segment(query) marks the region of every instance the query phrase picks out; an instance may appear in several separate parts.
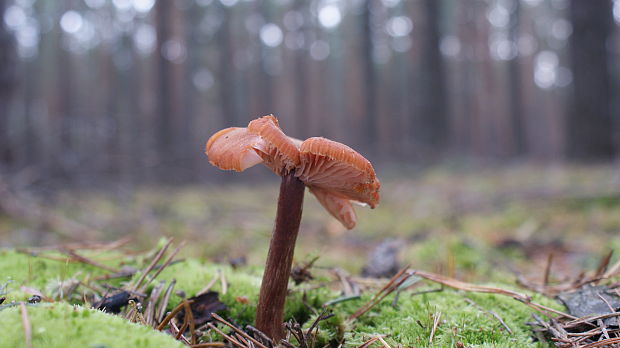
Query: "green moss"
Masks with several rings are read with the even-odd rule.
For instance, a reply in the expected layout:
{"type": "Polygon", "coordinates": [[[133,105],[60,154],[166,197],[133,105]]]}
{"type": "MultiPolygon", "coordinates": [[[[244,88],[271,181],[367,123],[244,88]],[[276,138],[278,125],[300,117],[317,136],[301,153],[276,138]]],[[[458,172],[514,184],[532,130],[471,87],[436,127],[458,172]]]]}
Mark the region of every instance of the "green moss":
{"type": "Polygon", "coordinates": [[[605,194],[607,195],[602,195],[587,197],[580,197],[568,199],[565,201],[565,205],[569,208],[579,211],[586,209],[601,208],[620,208],[620,195],[613,195],[605,194]]]}
{"type": "Polygon", "coordinates": [[[506,257],[504,251],[493,248],[477,239],[469,238],[460,234],[445,235],[440,239],[429,239],[404,247],[400,254],[404,263],[412,265],[416,268],[454,275],[468,281],[497,281],[506,282],[512,280],[513,276],[508,274],[503,268],[494,263],[506,257]]]}
{"type": "MultiPolygon", "coordinates": [[[[219,292],[220,301],[226,305],[227,309],[223,314],[238,324],[245,325],[254,323],[256,307],[262,276],[262,269],[251,267],[245,267],[236,271],[229,266],[202,262],[195,259],[191,259],[172,265],[161,273],[158,279],[170,281],[175,278],[177,284],[175,288],[181,290],[189,297],[193,296],[201,290],[211,281],[222,274],[227,284],[225,294],[223,291],[221,277],[210,290],[219,292]]],[[[293,289],[287,299],[285,314],[285,320],[294,318],[299,322],[306,322],[310,316],[310,310],[307,305],[311,307],[319,307],[326,300],[328,291],[322,289],[306,293],[306,298],[302,302],[303,292],[293,289]]],[[[171,306],[177,303],[182,299],[175,295],[170,300],[171,306]]]]}
{"type": "MultiPolygon", "coordinates": [[[[427,346],[432,325],[431,314],[441,312],[441,323],[435,335],[433,347],[454,346],[458,341],[468,346],[491,347],[547,347],[531,339],[531,330],[525,323],[531,320],[532,309],[508,296],[466,293],[447,289],[441,292],[411,297],[409,292],[401,293],[397,308],[392,307],[393,295],[389,296],[362,317],[349,324],[344,319],[354,312],[372,297],[373,293],[366,293],[358,300],[347,301],[331,306],[335,316],[321,324],[321,333],[315,344],[319,346],[345,338],[348,345],[360,345],[374,334],[389,334],[388,343],[418,346],[427,346]],[[514,333],[507,333],[501,323],[484,310],[497,312],[514,333]],[[466,297],[478,304],[481,309],[465,301],[466,297]]],[[[252,323],[260,284],[261,270],[254,268],[235,270],[229,267],[190,260],[176,264],[162,273],[162,279],[177,279],[178,289],[183,289],[191,297],[218,274],[218,270],[224,274],[228,287],[226,294],[221,294],[220,298],[229,308],[223,315],[239,324],[244,325],[252,323]],[[240,297],[248,300],[240,302],[240,297]]],[[[294,287],[287,301],[286,318],[294,318],[308,328],[316,317],[308,307],[319,311],[322,304],[341,295],[337,292],[323,288],[306,292],[305,305],[302,300],[303,292],[294,287]]],[[[556,302],[533,294],[533,301],[549,306],[559,308],[556,302]]],[[[470,249],[453,251],[464,258],[471,258],[470,249]]],[[[219,280],[212,289],[221,292],[221,284],[219,280]]],[[[504,288],[514,288],[504,283],[495,285],[504,288]]],[[[448,249],[459,248],[463,246],[448,246],[448,249]]],[[[181,299],[173,298],[173,303],[181,299]]]]}
{"type": "MultiPolygon", "coordinates": [[[[42,291],[46,289],[52,291],[61,287],[63,283],[72,279],[85,279],[89,277],[100,275],[106,272],[97,267],[77,262],[72,262],[65,256],[58,253],[45,253],[54,259],[17,252],[13,250],[0,250],[0,285],[5,285],[7,293],[17,295],[19,291],[20,286],[24,285],[42,291]]],[[[97,261],[111,265],[119,262],[112,262],[108,260],[120,257],[120,256],[112,252],[105,253],[105,259],[97,261]]],[[[50,293],[48,294],[55,297],[60,294],[50,293]]],[[[12,298],[19,301],[22,298],[12,298]]]]}
{"type": "MultiPolygon", "coordinates": [[[[132,348],[137,347],[183,347],[185,346],[170,336],[145,326],[129,322],[121,317],[107,314],[99,311],[61,303],[50,304],[28,305],[27,309],[32,335],[32,346],[49,348],[86,347],[132,348]]],[[[25,338],[21,316],[21,312],[18,306],[0,310],[0,347],[23,347],[25,343],[25,338]]]]}
{"type": "MultiPolygon", "coordinates": [[[[361,344],[373,335],[386,334],[388,343],[409,346],[428,346],[433,313],[441,313],[441,322],[434,336],[432,347],[454,346],[458,341],[467,346],[490,347],[536,347],[547,346],[532,341],[530,328],[524,323],[531,320],[532,309],[506,296],[466,293],[447,289],[441,292],[410,297],[410,291],[400,293],[397,309],[391,305],[394,295],[389,296],[363,316],[352,322],[344,320],[372,297],[372,292],[365,293],[359,300],[350,300],[330,306],[335,316],[320,324],[321,331],[316,343],[320,346],[345,339],[348,346],[361,344]],[[508,334],[499,321],[485,311],[496,311],[514,333],[508,334]],[[475,301],[481,309],[465,301],[465,297],[475,301]]],[[[59,346],[78,337],[89,345],[117,347],[119,342],[130,342],[128,346],[158,346],[159,334],[149,328],[129,324],[121,318],[103,313],[63,304],[28,306],[33,324],[34,343],[49,342],[50,347],[59,346]],[[95,327],[127,326],[126,330],[139,330],[134,334],[114,334],[114,341],[97,341],[108,337],[90,328],[95,327]],[[71,327],[68,331],[56,329],[56,325],[71,327]]],[[[182,290],[188,297],[193,296],[214,279],[218,279],[211,289],[220,292],[220,300],[228,307],[221,315],[241,326],[253,323],[263,269],[255,267],[232,268],[226,265],[218,265],[191,258],[170,266],[159,275],[158,280],[176,281],[175,290],[182,290]],[[221,281],[222,275],[226,282],[225,293],[221,281]]],[[[19,284],[44,290],[58,280],[76,278],[81,279],[104,272],[92,266],[46,259],[9,251],[1,251],[0,263],[3,285],[8,279],[10,291],[8,301],[23,300],[27,295],[19,293],[19,284]]],[[[475,271],[503,288],[512,288],[510,278],[501,272],[490,272],[494,268],[484,259],[492,255],[487,246],[466,242],[456,236],[439,242],[430,239],[408,250],[406,254],[416,255],[413,260],[445,260],[451,257],[458,275],[469,274],[475,271]]],[[[293,318],[307,328],[321,311],[322,304],[340,296],[339,292],[323,288],[303,291],[309,284],[292,286],[286,305],[285,319],[293,318]]],[[[20,327],[18,308],[9,308],[0,311],[0,331],[13,333],[10,340],[4,340],[0,332],[0,347],[21,345],[22,335],[15,335],[15,330],[2,330],[1,326],[20,327]]],[[[557,307],[553,301],[534,295],[534,302],[557,307]]],[[[170,299],[170,307],[175,305],[182,299],[175,295],[170,299]]],[[[139,256],[131,262],[144,263],[139,256]]],[[[109,259],[109,255],[103,254],[101,260],[109,259]]]]}
{"type": "MultiPolygon", "coordinates": [[[[532,309],[508,297],[499,295],[466,293],[450,290],[411,297],[406,293],[402,293],[396,307],[392,307],[393,296],[389,296],[370,311],[352,323],[353,327],[345,335],[348,344],[360,345],[371,337],[380,334],[390,335],[385,339],[389,343],[420,347],[448,347],[460,342],[469,347],[547,347],[546,343],[534,342],[531,337],[531,330],[525,323],[531,320],[532,309]],[[440,312],[440,323],[434,335],[433,344],[428,344],[433,323],[433,316],[440,312]],[[496,312],[514,333],[509,334],[500,322],[483,310],[496,312]],[[479,308],[467,302],[464,298],[468,298],[481,306],[479,308]]],[[[344,303],[333,310],[350,313],[369,300],[370,295],[365,295],[359,301],[344,303]]],[[[534,295],[535,302],[558,307],[552,301],[534,295]]]]}

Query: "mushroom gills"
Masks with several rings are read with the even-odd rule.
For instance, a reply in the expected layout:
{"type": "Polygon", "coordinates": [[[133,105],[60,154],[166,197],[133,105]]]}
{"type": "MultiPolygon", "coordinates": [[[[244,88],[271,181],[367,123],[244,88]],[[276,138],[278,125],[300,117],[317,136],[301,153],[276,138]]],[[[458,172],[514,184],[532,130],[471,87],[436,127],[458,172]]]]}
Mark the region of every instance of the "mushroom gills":
{"type": "Polygon", "coordinates": [[[309,186],[310,192],[315,195],[315,196],[322,206],[334,217],[344,225],[347,229],[351,229],[355,227],[357,221],[357,217],[350,200],[328,190],[313,186],[309,186]]]}

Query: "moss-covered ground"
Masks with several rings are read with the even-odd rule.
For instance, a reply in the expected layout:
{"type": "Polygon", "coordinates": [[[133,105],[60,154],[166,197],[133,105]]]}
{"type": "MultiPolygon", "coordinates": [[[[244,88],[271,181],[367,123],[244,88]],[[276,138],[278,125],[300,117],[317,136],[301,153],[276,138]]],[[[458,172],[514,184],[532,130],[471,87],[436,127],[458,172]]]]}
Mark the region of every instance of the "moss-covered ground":
{"type": "MultiPolygon", "coordinates": [[[[375,291],[368,291],[359,298],[334,304],[328,307],[336,316],[322,324],[318,343],[324,344],[344,338],[348,345],[359,345],[373,336],[387,334],[386,341],[392,344],[402,344],[406,346],[424,346],[428,343],[434,315],[441,315],[432,346],[453,346],[458,342],[471,346],[491,346],[510,347],[516,344],[525,347],[542,345],[533,342],[529,328],[525,324],[532,312],[529,308],[509,297],[497,295],[468,293],[447,289],[412,297],[412,291],[401,292],[397,302],[393,303],[395,295],[391,295],[357,320],[351,321],[344,320],[371,298],[375,291]],[[487,311],[495,311],[512,330],[511,334],[487,311]]],[[[84,342],[85,346],[110,347],[123,347],[176,346],[174,340],[138,324],[132,324],[119,317],[69,303],[80,301],[74,297],[57,302],[28,305],[27,310],[32,328],[34,346],[66,347],[69,342],[84,342]]],[[[61,297],[57,290],[62,281],[73,280],[86,282],[89,278],[106,273],[97,267],[8,251],[1,251],[0,272],[5,283],[2,293],[7,304],[0,308],[0,347],[14,347],[23,345],[25,337],[23,332],[20,307],[11,305],[11,301],[27,301],[33,288],[51,297],[61,297]]],[[[220,293],[220,298],[228,308],[220,314],[238,324],[252,324],[261,274],[260,268],[250,267],[234,269],[229,266],[189,259],[175,264],[160,273],[159,280],[176,280],[178,289],[189,295],[194,295],[221,272],[226,280],[227,291],[223,293],[221,281],[212,288],[220,293]]],[[[336,286],[328,286],[314,289],[313,283],[327,282],[327,277],[318,271],[317,281],[293,286],[287,304],[286,318],[294,318],[308,327],[324,304],[341,296],[336,286]]],[[[535,295],[533,301],[546,305],[558,307],[552,300],[535,295]]],[[[509,281],[493,285],[514,288],[509,281]]],[[[106,253],[92,258],[107,260],[110,255],[106,253]]],[[[177,303],[182,299],[175,295],[170,303],[177,303]]],[[[416,290],[434,288],[430,284],[416,290]]]]}
{"type": "MultiPolygon", "coordinates": [[[[53,304],[40,304],[27,306],[26,311],[30,323],[32,347],[77,347],[110,348],[161,347],[181,348],[185,346],[169,335],[154,330],[141,324],[131,323],[120,317],[104,313],[100,311],[66,303],[55,303],[53,304]]],[[[22,320],[22,311],[20,307],[14,306],[0,311],[0,347],[25,347],[25,342],[22,320]]]]}
{"type": "MultiPolygon", "coordinates": [[[[370,250],[386,238],[398,239],[400,264],[437,273],[478,284],[489,284],[530,294],[535,302],[562,309],[554,300],[517,287],[515,280],[518,275],[540,283],[549,254],[554,253],[551,282],[594,268],[602,255],[620,246],[620,177],[615,167],[557,167],[523,166],[482,170],[448,166],[429,171],[389,170],[382,178],[382,204],[374,210],[358,208],[358,227],[350,232],[343,229],[308,194],[296,254],[297,263],[320,256],[312,271],[316,279],[293,287],[287,305],[287,316],[310,326],[324,303],[342,296],[329,271],[337,267],[358,275],[370,250]]],[[[240,183],[201,188],[142,189],[129,192],[65,191],[35,202],[53,213],[93,227],[102,234],[69,237],[40,222],[0,215],[0,244],[8,248],[0,252],[0,295],[7,298],[0,312],[0,347],[23,346],[24,337],[19,306],[5,306],[12,301],[25,301],[30,295],[27,288],[33,288],[57,299],[67,281],[85,281],[107,272],[97,267],[67,260],[63,255],[44,252],[45,257],[16,253],[13,249],[71,242],[82,239],[110,241],[130,235],[133,240],[120,251],[92,253],[88,257],[115,268],[125,265],[143,267],[146,259],[135,252],[154,248],[162,236],[189,241],[178,256],[185,260],[171,265],[158,276],[158,280],[177,280],[177,288],[190,297],[221,273],[227,281],[226,294],[220,281],[213,286],[228,309],[221,315],[238,324],[252,323],[265,253],[275,209],[278,182],[268,181],[260,185],[249,185],[240,183]],[[248,264],[234,269],[228,265],[228,260],[244,256],[248,264]]],[[[390,345],[448,347],[463,345],[469,347],[547,347],[547,343],[535,341],[527,324],[534,310],[509,297],[452,290],[413,295],[419,291],[438,288],[438,284],[422,281],[418,287],[401,292],[396,303],[392,294],[355,321],[344,320],[368,301],[379,288],[370,286],[360,297],[328,306],[335,316],[321,323],[320,343],[344,338],[347,346],[358,345],[377,335],[387,335],[384,339],[390,345]],[[429,341],[435,316],[440,317],[431,345],[429,341]],[[490,311],[502,318],[511,334],[490,311]]],[[[118,317],[72,306],[81,300],[75,297],[51,304],[34,304],[27,307],[32,327],[33,347],[63,347],[62,343],[78,334],[92,347],[115,347],[121,344],[98,341],[102,336],[139,346],[173,346],[177,342],[155,343],[162,335],[118,317]],[[117,332],[111,337],[97,330],[103,325],[117,332]]],[[[130,279],[112,281],[115,287],[130,279]]],[[[170,302],[175,305],[181,299],[175,295],[170,302]]]]}

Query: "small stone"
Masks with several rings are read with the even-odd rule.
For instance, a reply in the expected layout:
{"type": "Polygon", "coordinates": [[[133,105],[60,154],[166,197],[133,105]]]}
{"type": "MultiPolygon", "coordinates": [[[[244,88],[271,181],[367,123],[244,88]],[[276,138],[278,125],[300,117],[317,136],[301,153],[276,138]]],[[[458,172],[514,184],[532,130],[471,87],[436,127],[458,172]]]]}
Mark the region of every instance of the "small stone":
{"type": "Polygon", "coordinates": [[[34,295],[28,299],[28,303],[34,304],[35,303],[39,303],[41,301],[41,297],[38,295],[34,295]]]}

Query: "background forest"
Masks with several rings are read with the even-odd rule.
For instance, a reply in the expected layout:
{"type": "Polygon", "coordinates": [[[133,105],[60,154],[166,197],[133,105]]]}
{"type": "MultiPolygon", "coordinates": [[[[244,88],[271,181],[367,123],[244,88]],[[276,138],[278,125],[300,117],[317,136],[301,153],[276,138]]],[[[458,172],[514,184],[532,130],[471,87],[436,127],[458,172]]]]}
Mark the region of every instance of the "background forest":
{"type": "Polygon", "coordinates": [[[591,347],[620,342],[617,314],[620,296],[611,304],[601,294],[617,294],[620,283],[620,73],[620,0],[0,0],[0,347],[66,347],[68,341],[90,346],[164,346],[145,341],[157,337],[181,345],[149,328],[178,322],[175,337],[188,345],[223,338],[205,326],[193,331],[191,315],[163,320],[166,311],[213,286],[227,310],[218,313],[235,324],[253,324],[260,279],[274,225],[279,179],[264,168],[253,168],[242,174],[221,171],[210,165],[204,153],[206,140],[222,127],[241,126],[262,115],[275,114],[285,134],[301,139],[319,135],[347,144],[371,160],[381,184],[381,203],[374,209],[356,208],[357,225],[350,231],[325,211],[311,193],[306,195],[292,274],[287,306],[304,329],[320,328],[323,343],[376,346],[385,338],[385,346],[449,346],[546,347],[550,344],[591,347]],[[566,319],[587,315],[556,301],[556,295],[580,290],[591,284],[601,285],[601,293],[586,295],[600,302],[602,317],[586,319],[588,332],[576,332],[566,319]],[[125,319],[90,309],[119,294],[127,297],[120,316],[143,324],[130,327],[125,319]],[[553,328],[567,324],[551,344],[544,328],[549,317],[553,328]],[[355,315],[384,290],[388,291],[363,315],[355,315]],[[140,295],[143,306],[129,305],[129,293],[140,295]],[[319,322],[326,307],[337,316],[315,326],[319,322]],[[82,319],[76,321],[76,303],[84,304],[82,319]]]}
{"type": "Polygon", "coordinates": [[[287,133],[298,138],[324,136],[349,144],[378,163],[395,162],[411,165],[431,164],[447,158],[472,158],[505,161],[528,159],[547,161],[580,160],[605,161],[618,157],[620,134],[620,0],[472,0],[462,1],[428,0],[275,0],[269,1],[223,0],[170,1],[138,0],[70,0],[66,1],[0,0],[0,173],[26,175],[35,182],[93,185],[107,181],[134,183],[152,180],[171,183],[217,177],[202,153],[207,136],[226,126],[242,126],[257,116],[274,113],[287,133]]]}

